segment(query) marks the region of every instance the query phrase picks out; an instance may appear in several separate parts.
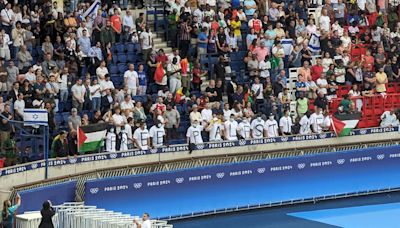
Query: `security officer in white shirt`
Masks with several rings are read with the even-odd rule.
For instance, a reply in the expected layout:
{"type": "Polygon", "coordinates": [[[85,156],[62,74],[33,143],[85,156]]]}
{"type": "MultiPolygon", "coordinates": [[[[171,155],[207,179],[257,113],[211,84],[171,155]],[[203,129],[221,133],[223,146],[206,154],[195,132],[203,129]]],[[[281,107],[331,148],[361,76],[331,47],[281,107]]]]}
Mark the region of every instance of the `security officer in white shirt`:
{"type": "Polygon", "coordinates": [[[140,127],[135,130],[133,137],[136,146],[141,150],[147,150],[149,149],[150,141],[150,137],[149,132],[147,129],[146,124],[143,119],[142,121],[141,119],[140,126],[140,127]]]}
{"type": "Polygon", "coordinates": [[[263,138],[265,134],[265,122],[262,118],[260,114],[258,117],[251,122],[251,132],[252,138],[257,139],[263,138]]]}
{"type": "Polygon", "coordinates": [[[322,126],[323,128],[324,117],[322,113],[322,109],[318,107],[317,106],[315,113],[312,114],[309,119],[312,131],[312,132],[317,133],[321,133],[323,129],[322,126]]]}
{"type": "Polygon", "coordinates": [[[162,123],[158,120],[157,120],[154,126],[151,127],[149,133],[151,139],[152,147],[153,148],[158,148],[163,146],[164,142],[166,142],[166,135],[164,127],[162,123]]]}
{"type": "Polygon", "coordinates": [[[238,140],[237,136],[238,124],[236,120],[234,119],[235,115],[233,114],[231,114],[229,120],[225,121],[224,125],[225,129],[225,139],[231,141],[233,141],[238,140]]]}
{"type": "Polygon", "coordinates": [[[279,124],[281,131],[283,135],[291,135],[292,129],[291,129],[293,124],[292,119],[289,114],[290,114],[290,112],[287,108],[284,112],[284,116],[282,116],[279,122],[279,124]]]}
{"type": "Polygon", "coordinates": [[[279,127],[277,122],[274,118],[274,114],[272,113],[270,113],[269,118],[266,122],[265,120],[265,128],[267,132],[267,137],[279,137],[279,135],[278,131],[279,127]]]}
{"type": "Polygon", "coordinates": [[[241,138],[242,139],[250,139],[251,137],[251,127],[249,121],[250,120],[246,117],[244,117],[242,121],[238,126],[238,131],[241,138]]]}

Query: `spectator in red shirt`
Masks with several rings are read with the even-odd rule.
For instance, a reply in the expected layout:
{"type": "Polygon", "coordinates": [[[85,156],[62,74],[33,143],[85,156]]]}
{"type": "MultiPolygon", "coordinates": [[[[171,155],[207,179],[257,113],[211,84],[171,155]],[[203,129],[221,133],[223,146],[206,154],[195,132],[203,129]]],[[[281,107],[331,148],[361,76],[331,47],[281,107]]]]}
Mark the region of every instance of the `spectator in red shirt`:
{"type": "Polygon", "coordinates": [[[316,82],[320,77],[322,72],[323,72],[322,60],[319,57],[316,61],[316,65],[313,65],[311,68],[311,75],[312,81],[316,82]]]}
{"type": "Polygon", "coordinates": [[[258,19],[258,17],[257,13],[254,13],[253,17],[248,23],[249,27],[254,29],[255,32],[258,33],[261,31],[262,27],[262,21],[258,19]]]}
{"type": "Polygon", "coordinates": [[[159,50],[156,57],[156,60],[159,64],[159,62],[162,63],[166,62],[168,61],[168,57],[165,53],[163,49],[159,49],[159,50]]]}
{"type": "Polygon", "coordinates": [[[119,42],[121,37],[122,29],[122,21],[120,15],[120,10],[116,8],[115,13],[110,19],[112,28],[115,33],[115,38],[116,42],[119,42]]]}

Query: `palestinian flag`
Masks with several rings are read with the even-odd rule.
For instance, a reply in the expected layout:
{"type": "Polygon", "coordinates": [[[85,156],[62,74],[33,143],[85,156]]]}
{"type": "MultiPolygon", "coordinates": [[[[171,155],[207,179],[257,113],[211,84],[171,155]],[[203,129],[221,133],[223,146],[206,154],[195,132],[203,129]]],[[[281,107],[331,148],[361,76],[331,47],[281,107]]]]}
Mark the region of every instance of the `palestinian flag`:
{"type": "Polygon", "coordinates": [[[347,115],[339,116],[332,116],[331,120],[332,122],[332,126],[337,136],[341,137],[342,136],[346,136],[350,135],[351,131],[356,127],[359,121],[359,119],[358,115],[355,116],[351,114],[347,115]]]}
{"type": "Polygon", "coordinates": [[[96,124],[93,124],[85,126],[78,127],[77,134],[77,141],[78,151],[79,153],[88,152],[98,151],[103,144],[107,131],[108,127],[108,123],[100,123],[96,124]]]}

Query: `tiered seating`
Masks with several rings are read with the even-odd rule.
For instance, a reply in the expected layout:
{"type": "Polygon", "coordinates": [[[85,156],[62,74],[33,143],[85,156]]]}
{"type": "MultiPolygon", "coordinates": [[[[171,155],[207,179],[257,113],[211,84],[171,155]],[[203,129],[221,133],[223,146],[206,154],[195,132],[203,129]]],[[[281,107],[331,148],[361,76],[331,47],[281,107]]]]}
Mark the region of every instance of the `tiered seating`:
{"type": "Polygon", "coordinates": [[[117,88],[121,87],[123,84],[123,76],[124,72],[128,69],[128,63],[134,63],[137,67],[137,63],[140,62],[139,54],[138,52],[139,48],[139,44],[131,43],[116,43],[112,48],[112,59],[111,63],[108,67],[111,78],[114,84],[117,88]]]}

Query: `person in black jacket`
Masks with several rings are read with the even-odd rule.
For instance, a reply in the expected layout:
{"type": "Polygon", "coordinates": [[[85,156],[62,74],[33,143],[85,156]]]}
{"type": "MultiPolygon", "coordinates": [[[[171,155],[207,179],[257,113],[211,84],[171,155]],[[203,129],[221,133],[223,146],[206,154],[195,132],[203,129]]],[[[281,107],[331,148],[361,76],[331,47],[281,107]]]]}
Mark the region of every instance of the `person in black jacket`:
{"type": "Polygon", "coordinates": [[[67,137],[67,132],[65,131],[61,131],[60,134],[55,137],[52,143],[52,148],[51,146],[52,152],[52,157],[67,157],[69,153],[69,147],[67,137]]]}
{"type": "Polygon", "coordinates": [[[52,218],[55,214],[55,212],[51,205],[51,203],[50,201],[46,201],[43,203],[43,207],[41,211],[42,218],[41,223],[40,223],[38,228],[54,228],[53,221],[52,223],[52,218]]]}

